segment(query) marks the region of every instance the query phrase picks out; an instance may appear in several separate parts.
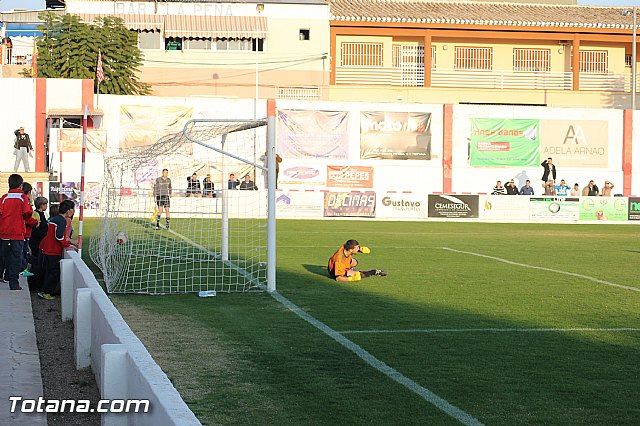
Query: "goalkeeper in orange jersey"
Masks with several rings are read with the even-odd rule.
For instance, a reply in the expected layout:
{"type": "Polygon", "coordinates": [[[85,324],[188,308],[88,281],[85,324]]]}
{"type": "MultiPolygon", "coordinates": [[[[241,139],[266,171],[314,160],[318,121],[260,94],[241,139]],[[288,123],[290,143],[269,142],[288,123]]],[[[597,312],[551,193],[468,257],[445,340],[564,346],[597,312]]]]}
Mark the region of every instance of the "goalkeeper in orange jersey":
{"type": "Polygon", "coordinates": [[[330,276],[339,282],[346,282],[359,281],[363,278],[374,276],[385,276],[388,274],[384,271],[375,269],[367,271],[357,271],[353,269],[358,265],[358,261],[352,257],[354,253],[362,253],[366,254],[370,253],[369,248],[359,245],[357,240],[350,239],[343,244],[330,258],[328,264],[328,271],[330,276]]]}

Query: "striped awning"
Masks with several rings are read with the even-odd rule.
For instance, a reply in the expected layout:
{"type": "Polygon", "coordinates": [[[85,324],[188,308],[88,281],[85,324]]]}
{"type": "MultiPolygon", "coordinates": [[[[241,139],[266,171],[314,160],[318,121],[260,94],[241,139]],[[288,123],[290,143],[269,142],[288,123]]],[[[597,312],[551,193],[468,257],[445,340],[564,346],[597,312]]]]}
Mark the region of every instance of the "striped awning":
{"type": "Polygon", "coordinates": [[[166,16],[165,21],[165,36],[172,37],[233,38],[264,38],[267,34],[267,21],[266,17],[260,16],[202,16],[179,15],[175,16],[166,16]]]}
{"type": "Polygon", "coordinates": [[[160,30],[163,28],[165,16],[159,15],[149,15],[127,14],[109,15],[101,14],[77,13],[83,23],[94,23],[95,19],[99,17],[111,16],[123,19],[125,27],[137,30],[146,30],[150,31],[155,30],[160,30]]]}

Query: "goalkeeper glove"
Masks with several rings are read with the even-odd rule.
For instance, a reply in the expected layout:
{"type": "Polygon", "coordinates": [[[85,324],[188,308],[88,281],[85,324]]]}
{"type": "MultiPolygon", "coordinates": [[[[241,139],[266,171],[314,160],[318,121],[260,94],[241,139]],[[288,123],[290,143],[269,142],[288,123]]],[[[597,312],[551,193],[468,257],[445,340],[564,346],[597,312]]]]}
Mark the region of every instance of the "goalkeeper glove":
{"type": "Polygon", "coordinates": [[[362,246],[361,245],[359,252],[364,254],[368,254],[370,253],[370,249],[368,247],[362,246]]]}
{"type": "Polygon", "coordinates": [[[359,271],[357,272],[355,272],[355,274],[351,276],[348,276],[348,280],[347,281],[351,282],[355,281],[359,281],[362,279],[361,274],[359,271]]]}

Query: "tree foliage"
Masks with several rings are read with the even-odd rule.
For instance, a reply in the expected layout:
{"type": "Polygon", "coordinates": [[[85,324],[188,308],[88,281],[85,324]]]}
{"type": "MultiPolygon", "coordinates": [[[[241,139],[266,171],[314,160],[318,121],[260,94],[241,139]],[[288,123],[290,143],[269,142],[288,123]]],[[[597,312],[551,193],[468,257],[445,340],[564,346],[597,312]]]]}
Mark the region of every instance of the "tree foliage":
{"type": "MultiPolygon", "coordinates": [[[[135,94],[145,95],[150,93],[150,86],[139,79],[138,69],[142,64],[142,54],[137,45],[138,37],[137,32],[125,28],[123,19],[110,16],[97,18],[94,24],[90,25],[80,22],[79,16],[70,14],[56,15],[46,12],[39,16],[44,22],[39,28],[43,35],[36,38],[38,77],[51,78],[93,79],[97,87],[96,70],[99,50],[102,55],[103,69],[105,80],[99,84],[99,93],[124,95],[135,94]]],[[[23,69],[22,75],[31,77],[31,70],[23,69]]]]}

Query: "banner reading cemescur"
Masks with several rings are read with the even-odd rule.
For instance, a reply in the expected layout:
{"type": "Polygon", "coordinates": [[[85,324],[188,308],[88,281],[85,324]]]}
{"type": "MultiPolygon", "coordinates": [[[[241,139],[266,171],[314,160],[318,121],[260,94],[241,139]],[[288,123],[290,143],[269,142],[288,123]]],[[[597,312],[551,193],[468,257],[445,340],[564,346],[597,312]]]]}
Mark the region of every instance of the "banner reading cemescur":
{"type": "Polygon", "coordinates": [[[431,193],[428,197],[428,217],[433,218],[478,218],[479,204],[478,195],[432,195],[431,193]]]}
{"type": "Polygon", "coordinates": [[[326,192],[324,196],[324,217],[375,217],[376,195],[375,191],[352,191],[350,192],[326,192]]]}

